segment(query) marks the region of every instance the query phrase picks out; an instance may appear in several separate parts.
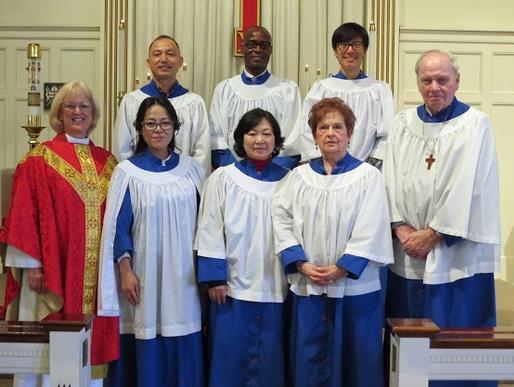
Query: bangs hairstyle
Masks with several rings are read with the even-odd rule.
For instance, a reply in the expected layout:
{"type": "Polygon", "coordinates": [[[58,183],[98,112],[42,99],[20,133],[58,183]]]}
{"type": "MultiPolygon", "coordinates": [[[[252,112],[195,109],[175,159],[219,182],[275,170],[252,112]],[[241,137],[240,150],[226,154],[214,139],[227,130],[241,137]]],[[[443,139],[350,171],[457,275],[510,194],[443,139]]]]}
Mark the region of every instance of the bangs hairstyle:
{"type": "Polygon", "coordinates": [[[275,145],[271,156],[272,158],[279,154],[280,150],[283,149],[285,138],[281,136],[280,126],[274,116],[269,112],[260,108],[256,108],[245,113],[241,118],[234,132],[234,150],[237,155],[242,158],[246,158],[246,153],[244,149],[244,135],[252,130],[256,127],[265,119],[268,121],[272,128],[275,140],[275,145]]]}
{"type": "Polygon", "coordinates": [[[49,114],[49,121],[50,125],[57,133],[61,133],[64,129],[60,115],[61,115],[62,107],[63,103],[71,99],[76,95],[81,93],[85,95],[89,101],[91,107],[92,121],[90,126],[88,129],[88,133],[92,131],[96,126],[100,116],[99,105],[90,88],[84,83],[78,80],[73,80],[62,86],[54,98],[51,107],[49,114]]]}
{"type": "Polygon", "coordinates": [[[174,108],[167,98],[163,97],[148,97],[142,101],[139,107],[134,125],[138,134],[137,138],[137,142],[134,150],[134,154],[140,154],[145,152],[148,148],[148,146],[142,134],[144,120],[148,111],[152,106],[159,105],[163,107],[166,111],[169,119],[173,122],[173,136],[168,146],[168,150],[171,154],[175,149],[175,141],[176,135],[180,127],[180,123],[176,112],[174,108]]]}
{"type": "Polygon", "coordinates": [[[308,119],[308,124],[311,129],[313,136],[314,137],[318,125],[326,115],[332,112],[339,112],[343,117],[347,132],[348,138],[352,135],[356,119],[352,110],[339,98],[335,97],[331,98],[325,98],[313,105],[310,111],[308,119]]]}
{"type": "Polygon", "coordinates": [[[369,36],[365,28],[358,24],[353,22],[349,22],[343,24],[337,28],[334,32],[332,36],[332,46],[333,50],[336,50],[338,44],[352,41],[356,38],[362,39],[363,43],[365,49],[368,49],[369,43],[369,36]]]}
{"type": "Polygon", "coordinates": [[[160,35],[153,40],[152,41],[149,45],[148,48],[148,57],[150,57],[150,55],[151,49],[154,43],[160,40],[166,39],[170,40],[175,43],[180,53],[180,47],[178,43],[175,39],[168,35],[162,34],[164,35],[160,35]]]}

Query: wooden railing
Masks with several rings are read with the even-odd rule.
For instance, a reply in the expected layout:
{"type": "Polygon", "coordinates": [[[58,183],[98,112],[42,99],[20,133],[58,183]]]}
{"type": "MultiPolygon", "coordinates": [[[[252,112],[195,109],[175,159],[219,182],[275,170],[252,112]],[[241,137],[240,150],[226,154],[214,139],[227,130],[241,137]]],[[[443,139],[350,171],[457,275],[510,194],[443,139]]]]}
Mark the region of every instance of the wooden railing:
{"type": "Polygon", "coordinates": [[[0,321],[0,374],[28,373],[45,374],[50,374],[51,387],[84,387],[89,386],[91,377],[90,354],[91,323],[94,317],[92,314],[86,315],[53,314],[38,322],[0,321]]]}
{"type": "Polygon", "coordinates": [[[390,387],[423,387],[428,386],[428,380],[514,380],[514,328],[475,328],[441,329],[429,319],[387,319],[388,327],[391,333],[390,356],[390,387]]]}

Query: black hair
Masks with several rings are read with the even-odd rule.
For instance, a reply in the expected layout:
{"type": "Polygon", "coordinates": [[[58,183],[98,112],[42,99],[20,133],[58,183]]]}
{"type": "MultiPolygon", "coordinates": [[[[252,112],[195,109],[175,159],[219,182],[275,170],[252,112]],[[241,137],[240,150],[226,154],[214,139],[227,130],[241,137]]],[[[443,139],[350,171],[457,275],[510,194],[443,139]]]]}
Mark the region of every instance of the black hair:
{"type": "Polygon", "coordinates": [[[176,112],[174,108],[167,98],[163,97],[149,97],[142,101],[139,107],[134,124],[136,130],[138,134],[137,137],[137,142],[134,150],[134,154],[144,153],[148,148],[148,146],[142,135],[143,125],[147,111],[154,105],[160,105],[165,109],[170,119],[173,123],[173,137],[168,145],[168,149],[171,154],[175,149],[175,141],[176,135],[180,127],[180,123],[176,112]]]}
{"type": "Polygon", "coordinates": [[[351,41],[356,38],[361,38],[363,42],[364,48],[367,49],[369,45],[369,36],[365,28],[358,24],[353,22],[347,22],[338,27],[334,32],[332,36],[332,47],[334,51],[338,44],[347,42],[351,41]]]}
{"type": "Polygon", "coordinates": [[[148,56],[150,56],[150,51],[153,44],[159,40],[165,39],[170,40],[175,43],[179,51],[180,51],[180,47],[178,43],[175,39],[168,35],[162,34],[157,37],[149,44],[148,49],[148,56]]]}
{"type": "Polygon", "coordinates": [[[245,113],[241,118],[234,132],[234,150],[239,157],[244,158],[246,157],[246,153],[244,149],[244,135],[252,130],[261,123],[264,118],[270,123],[275,139],[275,145],[271,157],[278,155],[283,146],[285,139],[281,134],[280,126],[274,116],[269,112],[260,108],[256,108],[245,113]]]}

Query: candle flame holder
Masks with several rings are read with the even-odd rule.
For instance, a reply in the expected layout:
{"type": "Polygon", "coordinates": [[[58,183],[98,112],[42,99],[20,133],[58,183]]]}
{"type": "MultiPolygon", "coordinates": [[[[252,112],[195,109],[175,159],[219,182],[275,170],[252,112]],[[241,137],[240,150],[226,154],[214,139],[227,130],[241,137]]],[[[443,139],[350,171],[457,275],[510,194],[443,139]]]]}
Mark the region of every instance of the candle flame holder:
{"type": "Polygon", "coordinates": [[[41,106],[40,83],[40,74],[41,68],[40,64],[41,58],[41,49],[39,44],[35,43],[29,43],[27,46],[27,50],[28,68],[27,66],[29,87],[28,94],[28,107],[29,113],[27,119],[27,125],[21,126],[27,131],[29,138],[28,142],[31,150],[32,149],[39,144],[39,138],[41,131],[46,127],[41,125],[40,104],[41,106]]]}
{"type": "Polygon", "coordinates": [[[26,130],[29,137],[28,143],[31,150],[39,144],[39,138],[41,131],[46,127],[41,125],[41,116],[27,116],[28,124],[22,127],[26,130]]]}

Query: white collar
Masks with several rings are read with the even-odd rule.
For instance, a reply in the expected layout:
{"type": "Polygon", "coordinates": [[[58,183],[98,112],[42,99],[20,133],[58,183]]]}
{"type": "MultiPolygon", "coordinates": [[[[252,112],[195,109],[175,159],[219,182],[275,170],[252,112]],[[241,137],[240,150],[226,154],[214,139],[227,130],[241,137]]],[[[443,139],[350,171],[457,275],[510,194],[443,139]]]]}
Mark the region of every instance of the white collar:
{"type": "Polygon", "coordinates": [[[264,74],[268,71],[267,69],[263,72],[261,74],[255,75],[249,73],[246,69],[246,68],[243,70],[245,74],[248,78],[252,79],[256,77],[258,77],[264,74]]]}
{"type": "Polygon", "coordinates": [[[65,134],[68,142],[74,144],[79,144],[88,145],[90,141],[90,139],[89,137],[81,138],[76,138],[66,133],[65,134]]]}

